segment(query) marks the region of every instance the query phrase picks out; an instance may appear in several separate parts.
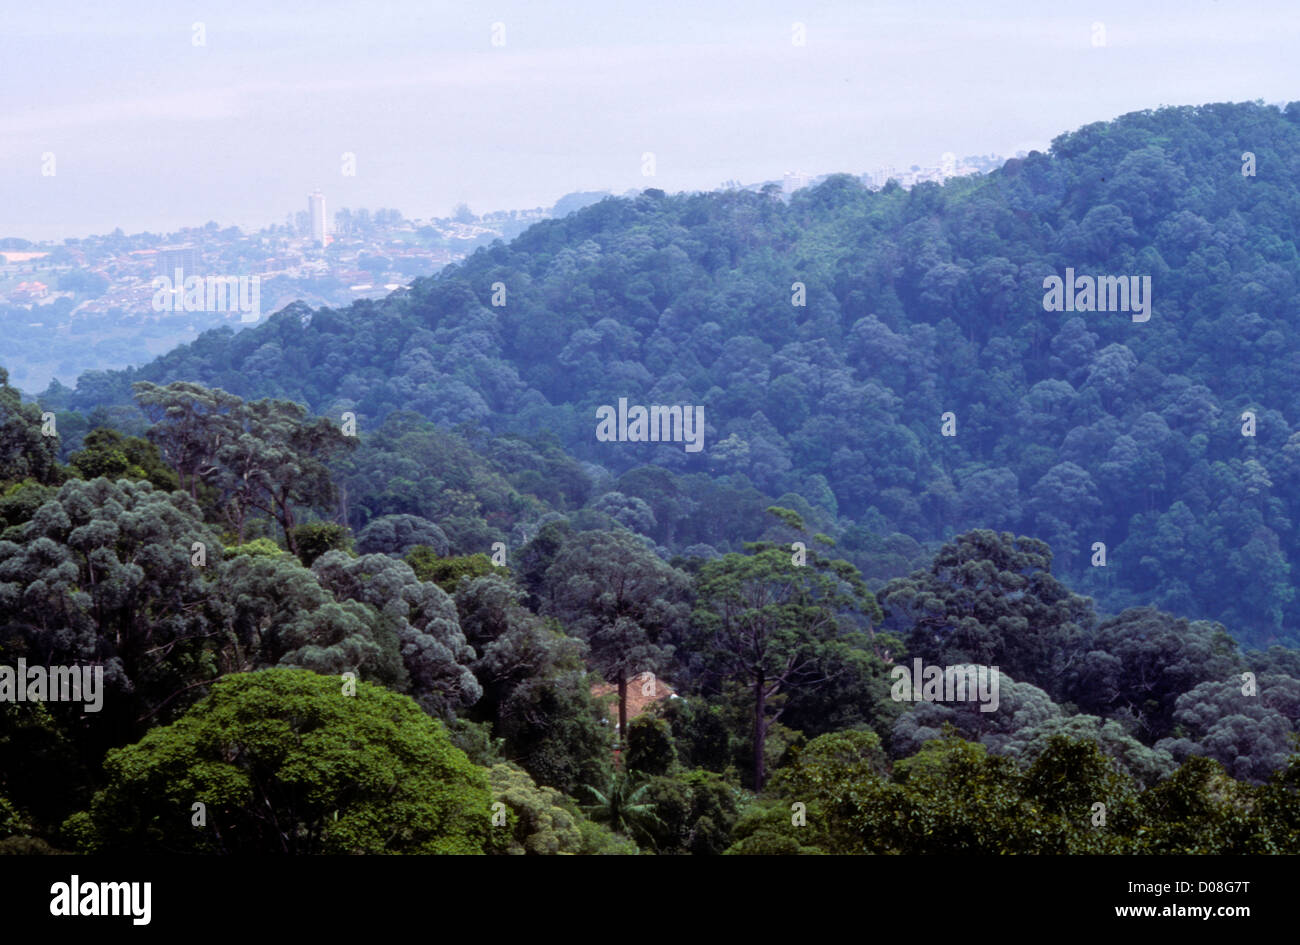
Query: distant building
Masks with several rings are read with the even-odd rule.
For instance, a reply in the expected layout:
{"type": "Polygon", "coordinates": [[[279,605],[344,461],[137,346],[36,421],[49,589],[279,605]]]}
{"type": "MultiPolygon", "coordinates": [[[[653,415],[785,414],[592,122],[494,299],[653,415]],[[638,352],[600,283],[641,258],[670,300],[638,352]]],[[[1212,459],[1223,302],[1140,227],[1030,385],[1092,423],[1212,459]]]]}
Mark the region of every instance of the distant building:
{"type": "Polygon", "coordinates": [[[33,302],[48,296],[48,287],[44,283],[37,281],[20,282],[13,291],[10,297],[12,302],[19,303],[33,302]]]}
{"type": "MultiPolygon", "coordinates": [[[[626,688],[627,712],[629,723],[658,702],[679,698],[675,690],[664,681],[647,672],[628,679],[626,688]]],[[[590,691],[593,698],[599,705],[612,697],[612,701],[605,707],[613,726],[616,730],[618,725],[617,686],[605,682],[591,685],[590,691]]]]}
{"type": "Polygon", "coordinates": [[[156,274],[173,279],[178,270],[182,273],[182,277],[195,276],[202,276],[201,267],[197,250],[192,244],[159,247],[156,254],[156,274]]]}
{"type": "Polygon", "coordinates": [[[317,245],[324,247],[328,240],[327,220],[324,197],[318,189],[308,196],[308,212],[310,217],[309,230],[310,237],[317,245]]]}
{"type": "Polygon", "coordinates": [[[883,188],[886,183],[891,179],[897,180],[901,183],[901,174],[893,165],[887,165],[867,175],[871,183],[878,188],[883,188]]]}
{"type": "Polygon", "coordinates": [[[782,190],[784,194],[791,194],[798,190],[809,186],[810,180],[810,176],[804,173],[796,171],[788,171],[784,174],[782,190]]]}
{"type": "Polygon", "coordinates": [[[292,255],[269,256],[260,262],[259,271],[265,273],[289,270],[303,263],[303,256],[292,255]]]}

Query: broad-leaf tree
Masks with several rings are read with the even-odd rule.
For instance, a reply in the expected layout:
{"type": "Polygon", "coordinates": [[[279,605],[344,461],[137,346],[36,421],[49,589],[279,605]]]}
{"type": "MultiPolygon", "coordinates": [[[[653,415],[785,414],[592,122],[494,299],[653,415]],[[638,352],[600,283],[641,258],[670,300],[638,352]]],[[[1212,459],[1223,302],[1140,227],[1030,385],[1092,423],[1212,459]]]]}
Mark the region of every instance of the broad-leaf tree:
{"type": "Polygon", "coordinates": [[[754,787],[760,791],[766,778],[764,750],[768,730],[785,709],[778,697],[792,690],[826,683],[836,671],[829,666],[828,651],[844,636],[857,632],[880,614],[874,599],[850,564],[828,560],[810,552],[802,564],[786,549],[755,544],[749,554],[733,553],[705,564],[698,575],[699,608],[694,614],[706,663],[723,678],[738,681],[752,696],[754,787]]]}
{"type": "Polygon", "coordinates": [[[547,571],[546,581],[551,590],[546,610],[589,644],[592,664],[606,679],[616,684],[618,690],[620,739],[625,739],[627,730],[627,681],[644,672],[660,672],[673,652],[672,638],[686,627],[689,616],[689,578],[660,559],[628,531],[579,532],[570,537],[547,571]]]}

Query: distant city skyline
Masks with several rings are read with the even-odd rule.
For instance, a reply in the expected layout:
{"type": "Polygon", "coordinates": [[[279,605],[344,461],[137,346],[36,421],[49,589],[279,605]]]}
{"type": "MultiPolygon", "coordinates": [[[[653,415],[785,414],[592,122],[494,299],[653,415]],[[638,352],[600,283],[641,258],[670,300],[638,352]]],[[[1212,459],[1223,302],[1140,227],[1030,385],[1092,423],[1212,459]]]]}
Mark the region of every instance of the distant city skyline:
{"type": "MultiPolygon", "coordinates": [[[[959,159],[949,152],[939,156],[936,162],[928,164],[914,163],[904,166],[885,165],[860,172],[840,171],[830,173],[848,173],[860,178],[865,185],[878,188],[891,178],[906,188],[925,180],[941,181],[947,177],[989,170],[967,163],[974,155],[959,159]]],[[[286,222],[268,219],[244,225],[220,220],[191,221],[167,230],[150,229],[136,230],[115,226],[112,230],[69,237],[48,237],[39,240],[13,233],[0,232],[0,239],[15,237],[39,244],[58,243],[65,239],[83,239],[105,237],[120,227],[127,235],[151,232],[161,237],[204,228],[210,221],[222,229],[233,226],[248,234],[258,233],[286,222]]],[[[830,175],[825,173],[813,175],[796,170],[786,170],[782,176],[751,182],[723,181],[708,190],[723,190],[733,187],[754,189],[769,183],[779,183],[783,194],[787,196],[804,187],[811,186],[830,175]]],[[[334,239],[336,220],[326,209],[326,194],[317,188],[307,195],[307,231],[317,243],[326,244],[322,234],[334,239]],[[316,215],[318,197],[320,216],[316,215]]],[[[554,201],[541,207],[518,207],[471,210],[479,220],[498,215],[548,210],[555,205],[554,201]]],[[[448,220],[455,216],[454,212],[435,217],[407,216],[401,206],[387,208],[401,213],[404,219],[416,222],[435,219],[448,220]]],[[[997,159],[997,164],[1016,156],[1023,157],[1026,152],[1019,151],[1014,155],[984,155],[997,159]]],[[[343,207],[340,211],[379,210],[379,207],[343,207]]],[[[619,197],[637,193],[646,188],[631,188],[619,197]]],[[[297,214],[288,211],[286,217],[291,221],[297,214]]],[[[557,200],[570,195],[562,193],[557,200]]],[[[610,192],[594,190],[587,193],[610,192]]]]}
{"type": "Polygon", "coordinates": [[[332,207],[393,207],[414,218],[445,217],[462,201],[478,212],[551,205],[566,192],[655,188],[671,192],[716,189],[722,180],[783,180],[786,172],[812,177],[933,161],[937,156],[1043,150],[1056,135],[1137,109],[1226,101],[1285,101],[1295,95],[1300,21],[1286,3],[1152,2],[1137,10],[1118,0],[1098,0],[1078,14],[1027,2],[939,3],[723,2],[664,2],[650,11],[579,0],[558,9],[508,0],[488,9],[472,3],[399,2],[374,7],[337,2],[276,4],[229,0],[218,8],[178,10],[161,0],[140,0],[127,12],[76,1],[8,11],[0,51],[6,66],[5,108],[0,113],[0,234],[38,241],[122,230],[168,232],[209,220],[255,230],[302,209],[302,194],[319,186],[332,207]]]}

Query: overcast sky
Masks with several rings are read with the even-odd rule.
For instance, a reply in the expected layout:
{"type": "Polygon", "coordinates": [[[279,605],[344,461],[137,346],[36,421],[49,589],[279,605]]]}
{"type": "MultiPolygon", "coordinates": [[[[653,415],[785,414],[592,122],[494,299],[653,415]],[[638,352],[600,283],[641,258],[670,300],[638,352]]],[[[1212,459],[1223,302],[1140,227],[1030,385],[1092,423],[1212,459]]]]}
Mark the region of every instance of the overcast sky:
{"type": "Polygon", "coordinates": [[[1060,132],[1135,110],[1173,104],[1300,98],[1300,8],[1295,1],[1185,0],[1178,2],[863,2],[548,0],[408,3],[250,0],[136,2],[8,4],[0,43],[0,235],[44,239],[112,231],[166,230],[207,221],[257,228],[306,207],[306,193],[319,186],[331,214],[340,207],[394,207],[411,217],[443,216],[462,200],[477,212],[548,205],[569,191],[658,187],[671,191],[715,188],[727,178],[753,183],[797,170],[811,174],[936,163],[943,152],[967,155],[1044,148],[1060,132]],[[655,153],[656,177],[642,176],[642,153],[655,153]],[[343,153],[356,154],[356,176],[342,173],[343,153]],[[42,176],[42,155],[53,152],[55,175],[42,176]],[[792,43],[794,23],[805,24],[806,45],[792,43]],[[1104,24],[1105,46],[1093,46],[1094,23],[1104,24]],[[495,23],[504,25],[504,46],[492,45],[495,23]]]}

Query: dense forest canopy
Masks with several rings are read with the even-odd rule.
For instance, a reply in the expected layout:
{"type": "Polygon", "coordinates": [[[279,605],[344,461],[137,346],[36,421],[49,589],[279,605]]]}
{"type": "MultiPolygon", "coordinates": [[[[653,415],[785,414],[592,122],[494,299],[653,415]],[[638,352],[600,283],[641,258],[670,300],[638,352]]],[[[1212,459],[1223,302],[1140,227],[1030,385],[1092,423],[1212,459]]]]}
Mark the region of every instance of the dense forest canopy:
{"type": "MultiPolygon", "coordinates": [[[[441,426],[546,438],[570,457],[600,468],[556,477],[530,457],[519,469],[507,445],[491,450],[520,493],[551,489],[561,505],[608,508],[671,552],[703,543],[719,553],[738,548],[766,501],[793,494],[871,579],[920,561],[937,542],[972,526],[1015,530],[1051,542],[1058,571],[1110,611],[1150,603],[1186,616],[1220,619],[1244,642],[1295,644],[1300,606],[1291,586],[1300,498],[1300,331],[1297,327],[1300,106],[1222,105],[1144,111],[1080,129],[986,176],[872,191],[845,174],[783,200],[747,192],[609,198],[563,219],[544,222],[386,300],[315,312],[292,307],[248,332],[213,331],[138,370],[83,375],[75,391],[51,390],[41,401],[50,408],[105,412],[131,403],[131,382],[192,380],[246,397],[288,398],[335,420],[349,410],[372,432],[395,411],[411,411],[441,426]],[[704,405],[706,448],[596,441],[594,410],[623,396],[635,404],[704,405]],[[1042,280],[1069,267],[1081,273],[1151,276],[1154,315],[1140,324],[1121,314],[1044,311],[1042,280]],[[955,414],[957,436],[940,436],[940,416],[955,414]],[[1098,541],[1107,545],[1107,569],[1090,565],[1098,541]],[[1241,436],[1244,411],[1255,414],[1256,436],[1241,436]],[[1256,156],[1256,177],[1240,173],[1246,151],[1256,156]]],[[[349,508],[355,529],[378,510],[368,505],[349,508]]]]}
{"type": "Polygon", "coordinates": [[[245,332],[214,331],[136,370],[91,373],[26,405],[0,374],[0,656],[106,667],[107,700],[99,715],[57,705],[0,706],[0,845],[105,851],[720,852],[1294,852],[1300,843],[1300,604],[1294,592],[1300,481],[1300,330],[1297,326],[1300,104],[1163,108],[1085,127],[988,175],[872,191],[845,174],[783,200],[775,190],[608,198],[493,247],[387,298],[335,310],[293,305],[245,332]],[[597,409],[620,403],[704,407],[704,448],[598,439],[597,409]],[[1151,277],[1151,319],[1044,306],[1044,280],[1067,274],[1151,277]],[[998,705],[898,698],[893,674],[911,664],[999,667],[998,705]],[[352,789],[335,765],[309,765],[300,747],[317,730],[355,741],[370,774],[352,789]],[[380,803],[384,779],[413,779],[391,812],[380,803]],[[217,829],[194,833],[185,811],[204,802],[217,829]]]}

